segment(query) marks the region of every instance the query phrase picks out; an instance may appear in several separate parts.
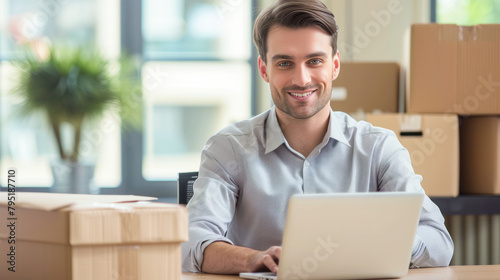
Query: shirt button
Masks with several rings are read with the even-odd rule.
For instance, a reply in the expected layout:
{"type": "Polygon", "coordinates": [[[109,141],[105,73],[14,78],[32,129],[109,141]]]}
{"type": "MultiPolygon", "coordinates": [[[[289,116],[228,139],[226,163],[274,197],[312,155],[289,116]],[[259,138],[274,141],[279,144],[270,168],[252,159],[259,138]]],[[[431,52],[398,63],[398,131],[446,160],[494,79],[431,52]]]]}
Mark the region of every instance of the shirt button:
{"type": "Polygon", "coordinates": [[[310,164],[306,159],[305,164],[307,166],[307,168],[310,164]]]}

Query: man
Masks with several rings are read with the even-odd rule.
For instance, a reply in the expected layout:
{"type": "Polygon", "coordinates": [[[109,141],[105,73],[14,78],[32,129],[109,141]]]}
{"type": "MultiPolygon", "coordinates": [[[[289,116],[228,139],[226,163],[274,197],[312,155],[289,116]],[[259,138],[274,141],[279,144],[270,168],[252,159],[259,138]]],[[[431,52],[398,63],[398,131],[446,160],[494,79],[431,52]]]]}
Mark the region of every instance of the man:
{"type": "MultiPolygon", "coordinates": [[[[407,150],[402,147],[394,133],[380,128],[376,128],[365,122],[357,122],[344,113],[332,111],[329,106],[332,83],[338,76],[340,69],[339,53],[337,49],[337,28],[333,14],[319,0],[283,1],[275,3],[260,14],[254,26],[254,41],[259,51],[258,63],[260,75],[270,86],[274,106],[269,110],[251,119],[230,125],[209,139],[203,150],[199,175],[194,187],[194,195],[188,205],[189,215],[189,241],[183,244],[183,271],[233,274],[246,271],[277,271],[288,201],[291,195],[301,193],[396,191],[422,191],[421,176],[414,174],[407,150]]],[[[444,219],[436,205],[425,197],[411,259],[411,267],[444,266],[449,264],[453,251],[453,243],[444,225],[444,219]]]]}

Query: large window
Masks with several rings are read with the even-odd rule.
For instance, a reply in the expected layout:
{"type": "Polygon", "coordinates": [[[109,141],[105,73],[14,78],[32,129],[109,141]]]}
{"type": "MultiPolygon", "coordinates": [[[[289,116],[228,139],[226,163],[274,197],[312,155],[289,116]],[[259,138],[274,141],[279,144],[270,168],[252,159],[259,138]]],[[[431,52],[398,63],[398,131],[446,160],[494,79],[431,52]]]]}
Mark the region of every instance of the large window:
{"type": "MultiPolygon", "coordinates": [[[[95,184],[105,193],[123,192],[158,196],[175,195],[175,181],[179,172],[198,170],[201,150],[209,137],[230,123],[251,117],[255,70],[252,65],[256,55],[251,42],[252,16],[257,1],[209,0],[74,0],[67,1],[53,0],[0,0],[0,174],[6,174],[9,167],[18,168],[20,186],[48,188],[53,184],[51,164],[58,156],[56,142],[42,114],[22,118],[16,115],[16,103],[11,91],[16,85],[12,61],[25,45],[35,49],[47,42],[97,46],[103,53],[112,57],[118,54],[121,48],[138,57],[142,63],[142,84],[144,107],[143,126],[140,132],[123,132],[116,121],[113,130],[96,127],[87,131],[82,138],[93,146],[84,160],[96,162],[95,184]]],[[[63,137],[71,138],[72,132],[70,126],[63,128],[63,137]]],[[[5,177],[1,177],[0,183],[5,186],[5,177]]],[[[109,127],[111,119],[103,124],[109,127]]]]}
{"type": "Polygon", "coordinates": [[[145,114],[143,136],[144,142],[142,172],[146,180],[176,180],[178,172],[198,170],[201,150],[209,137],[233,121],[245,119],[250,116],[251,74],[251,1],[172,0],[142,0],[142,21],[143,57],[146,62],[143,67],[143,83],[145,107],[145,114]]]}
{"type": "MultiPolygon", "coordinates": [[[[50,187],[53,181],[50,163],[58,158],[56,143],[43,114],[20,117],[17,108],[18,102],[11,92],[16,86],[16,73],[11,61],[26,47],[42,51],[45,44],[67,44],[85,46],[97,46],[107,55],[116,55],[119,51],[119,0],[98,1],[94,0],[78,0],[64,1],[48,0],[44,1],[34,0],[0,0],[0,174],[7,174],[7,169],[13,167],[17,168],[19,175],[18,187],[50,187]]],[[[94,181],[98,187],[114,187],[119,186],[121,179],[120,131],[118,120],[110,118],[106,122],[109,126],[111,121],[116,129],[106,129],[104,134],[102,127],[93,127],[85,130],[82,140],[86,145],[82,160],[94,162],[96,166],[94,181]]],[[[63,140],[67,144],[72,134],[70,126],[62,128],[63,140]]],[[[1,176],[0,183],[5,187],[7,177],[1,176]]]]}

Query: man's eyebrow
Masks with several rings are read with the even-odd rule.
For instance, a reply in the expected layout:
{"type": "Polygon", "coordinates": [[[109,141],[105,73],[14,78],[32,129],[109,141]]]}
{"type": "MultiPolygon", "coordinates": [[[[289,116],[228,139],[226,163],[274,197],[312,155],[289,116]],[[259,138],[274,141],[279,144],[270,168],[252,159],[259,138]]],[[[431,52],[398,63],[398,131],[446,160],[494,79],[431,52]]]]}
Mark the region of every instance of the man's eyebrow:
{"type": "Polygon", "coordinates": [[[294,57],[289,55],[281,54],[277,54],[272,57],[272,61],[274,61],[282,59],[292,60],[294,57]]]}
{"type": "Polygon", "coordinates": [[[319,52],[315,52],[310,54],[306,56],[306,58],[319,57],[326,57],[329,55],[326,52],[322,51],[317,51],[319,52]]]}
{"type": "MultiPolygon", "coordinates": [[[[277,54],[273,56],[271,60],[274,61],[282,59],[291,60],[295,59],[294,58],[294,57],[289,55],[283,54],[277,54]]],[[[306,58],[319,57],[326,57],[328,56],[326,52],[322,51],[318,51],[307,55],[306,58]]]]}

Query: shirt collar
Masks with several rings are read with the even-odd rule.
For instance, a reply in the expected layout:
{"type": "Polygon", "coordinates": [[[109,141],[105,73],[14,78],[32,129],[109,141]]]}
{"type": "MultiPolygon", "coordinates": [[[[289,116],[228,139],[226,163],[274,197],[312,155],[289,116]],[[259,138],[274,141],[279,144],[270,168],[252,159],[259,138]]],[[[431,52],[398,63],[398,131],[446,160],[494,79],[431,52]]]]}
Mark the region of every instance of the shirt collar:
{"type": "MultiPolygon", "coordinates": [[[[276,114],[275,105],[270,109],[268,117],[266,121],[266,143],[265,154],[270,153],[276,149],[286,141],[278,122],[276,114]]],[[[346,125],[345,121],[336,118],[334,114],[332,109],[330,109],[330,113],[329,124],[327,132],[325,137],[331,138],[337,141],[345,144],[350,147],[351,146],[344,135],[342,127],[345,127],[346,125]]]]}
{"type": "Polygon", "coordinates": [[[285,138],[279,125],[275,109],[275,106],[271,106],[273,107],[270,109],[268,117],[266,121],[266,129],[265,127],[266,135],[266,147],[265,154],[273,151],[285,142],[285,138]]]}
{"type": "Polygon", "coordinates": [[[347,128],[347,124],[345,119],[341,119],[337,117],[339,115],[334,114],[333,110],[330,107],[330,111],[329,128],[328,126],[327,136],[329,133],[329,137],[350,147],[351,147],[350,143],[349,142],[346,138],[344,132],[347,128]]]}

